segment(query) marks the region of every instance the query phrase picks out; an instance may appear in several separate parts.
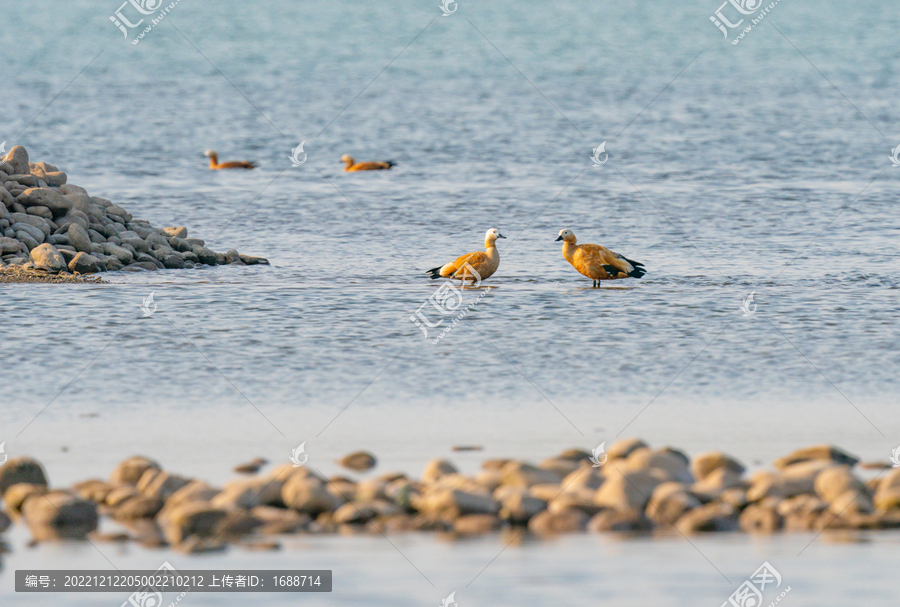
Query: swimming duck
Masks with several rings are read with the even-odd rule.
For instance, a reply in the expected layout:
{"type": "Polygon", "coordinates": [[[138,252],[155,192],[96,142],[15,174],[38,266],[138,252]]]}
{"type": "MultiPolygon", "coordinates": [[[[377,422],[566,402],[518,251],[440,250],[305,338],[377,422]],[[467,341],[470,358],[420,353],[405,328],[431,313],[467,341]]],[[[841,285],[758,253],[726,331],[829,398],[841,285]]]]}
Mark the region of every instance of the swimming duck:
{"type": "Polygon", "coordinates": [[[209,166],[210,170],[231,169],[253,169],[257,166],[255,163],[248,161],[235,161],[219,163],[217,153],[213,150],[205,150],[204,155],[210,158],[210,164],[209,166]]]}
{"type": "Polygon", "coordinates": [[[341,157],[341,161],[346,164],[344,171],[348,172],[370,170],[387,170],[396,164],[392,161],[376,162],[374,161],[356,163],[352,157],[346,154],[341,157]]]}

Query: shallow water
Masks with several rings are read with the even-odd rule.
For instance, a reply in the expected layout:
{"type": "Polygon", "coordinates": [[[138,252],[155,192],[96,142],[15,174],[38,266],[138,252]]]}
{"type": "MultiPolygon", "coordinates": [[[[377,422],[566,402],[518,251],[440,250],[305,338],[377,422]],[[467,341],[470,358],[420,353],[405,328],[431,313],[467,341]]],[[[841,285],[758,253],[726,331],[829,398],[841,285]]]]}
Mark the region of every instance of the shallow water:
{"type": "MultiPolygon", "coordinates": [[[[829,441],[867,459],[885,460],[900,438],[895,405],[900,272],[896,203],[898,177],[887,156],[899,137],[897,15],[875,2],[782,3],[736,47],[724,42],[708,19],[716,3],[676,6],[658,1],[622,6],[582,2],[462,4],[446,19],[434,3],[182,3],[138,45],[127,44],[107,19],[116,7],[76,0],[61,6],[45,2],[5,7],[0,36],[11,72],[5,80],[0,138],[66,170],[71,181],[159,226],[184,225],[215,249],[264,255],[272,266],[108,275],[109,285],[4,285],[1,337],[10,360],[1,437],[9,454],[28,453],[43,461],[54,484],[106,475],[117,460],[142,452],[178,471],[223,483],[233,465],[259,455],[281,461],[301,440],[323,472],[337,472],[333,459],[361,447],[379,455],[379,470],[419,471],[428,458],[447,455],[469,470],[485,457],[510,456],[539,460],[563,449],[634,435],[694,452],[724,448],[755,468],[799,446],[829,441]],[[438,287],[420,272],[479,246],[488,227],[503,231],[500,269],[473,310],[435,346],[409,319],[438,287]],[[647,276],[595,290],[562,259],[555,234],[565,227],[647,265],[647,276]],[[398,162],[390,173],[344,174],[338,159],[343,154],[398,162]],[[201,152],[216,148],[223,160],[251,157],[262,165],[254,172],[209,172],[201,152]],[[159,306],[156,315],[143,319],[138,305],[152,291],[159,306]],[[588,156],[604,140],[610,158],[597,169],[588,156]],[[308,161],[294,169],[289,154],[303,140],[308,161]],[[758,310],[746,318],[738,307],[752,291],[758,310]],[[450,454],[456,444],[482,445],[480,454],[450,454]]],[[[527,546],[497,561],[493,582],[483,581],[481,601],[500,602],[516,587],[515,603],[535,606],[562,589],[571,604],[601,598],[636,605],[631,587],[647,588],[646,604],[683,604],[690,598],[725,601],[715,573],[687,542],[622,542],[593,537],[527,546]]],[[[791,604],[846,604],[855,596],[883,605],[889,588],[857,574],[891,571],[896,538],[885,534],[863,544],[836,544],[793,561],[791,604]]],[[[334,564],[336,594],[323,602],[437,600],[458,586],[448,581],[436,591],[397,564],[363,562],[347,539],[318,539],[311,565],[334,564]]],[[[703,538],[704,555],[720,555],[734,584],[802,538],[769,539],[703,538]]],[[[502,540],[454,544],[412,537],[404,539],[437,570],[490,559],[502,540]]],[[[2,580],[28,559],[80,559],[92,548],[41,549],[8,556],[2,580]]],[[[255,567],[268,558],[295,559],[306,552],[288,549],[278,556],[234,552],[219,559],[255,567]]],[[[130,548],[115,559],[155,567],[162,554],[130,548]]],[[[367,537],[358,551],[385,549],[367,537]]]]}
{"type": "MultiPolygon", "coordinates": [[[[121,568],[157,569],[164,560],[178,568],[219,569],[251,566],[260,569],[332,568],[334,589],[329,595],[305,595],[298,600],[275,594],[242,595],[190,593],[180,605],[244,605],[249,598],[255,605],[295,605],[301,601],[322,605],[437,605],[453,591],[459,604],[545,605],[549,604],[639,606],[720,605],[766,561],[783,577],[777,593],[768,588],[764,596],[770,600],[790,587],[781,604],[814,607],[822,605],[895,605],[897,583],[884,573],[898,567],[897,547],[900,537],[895,531],[884,534],[820,537],[811,544],[813,534],[800,534],[761,539],[738,535],[694,538],[691,545],[681,537],[639,538],[591,535],[536,542],[502,536],[455,542],[414,535],[391,536],[392,546],[380,536],[336,537],[298,537],[287,540],[282,551],[265,553],[236,551],[223,554],[188,557],[163,550],[152,552],[101,545],[103,552],[121,568]]],[[[79,567],[109,570],[109,564],[90,545],[19,548],[17,568],[46,568],[78,559],[79,567]]],[[[40,605],[119,605],[128,595],[110,594],[43,594],[40,605]]],[[[4,594],[4,605],[32,605],[31,596],[4,594]]],[[[4,570],[0,577],[7,588],[12,582],[11,570],[4,570]]],[[[165,594],[166,605],[178,595],[165,594]]]]}

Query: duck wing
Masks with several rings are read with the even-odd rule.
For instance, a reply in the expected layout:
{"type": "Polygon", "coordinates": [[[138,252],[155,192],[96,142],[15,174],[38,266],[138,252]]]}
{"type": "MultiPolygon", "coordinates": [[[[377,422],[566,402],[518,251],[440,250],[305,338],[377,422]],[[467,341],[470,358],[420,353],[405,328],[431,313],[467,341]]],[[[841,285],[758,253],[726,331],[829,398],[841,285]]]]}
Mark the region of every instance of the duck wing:
{"type": "Polygon", "coordinates": [[[221,163],[217,168],[224,168],[228,169],[232,168],[251,169],[256,168],[256,164],[252,162],[248,161],[233,161],[229,162],[221,163]]]}
{"type": "Polygon", "coordinates": [[[611,279],[624,278],[628,276],[641,277],[644,271],[638,268],[627,259],[602,246],[593,244],[580,245],[571,263],[580,273],[593,279],[611,279]],[[641,275],[636,275],[639,271],[641,275]]]}

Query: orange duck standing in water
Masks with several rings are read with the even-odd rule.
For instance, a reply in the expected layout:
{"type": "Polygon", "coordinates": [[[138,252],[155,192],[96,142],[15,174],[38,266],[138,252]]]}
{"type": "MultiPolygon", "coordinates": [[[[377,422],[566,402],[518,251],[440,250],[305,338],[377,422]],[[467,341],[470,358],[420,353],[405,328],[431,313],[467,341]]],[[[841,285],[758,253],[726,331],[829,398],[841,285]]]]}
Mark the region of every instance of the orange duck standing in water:
{"type": "Polygon", "coordinates": [[[210,158],[210,164],[209,166],[210,170],[231,169],[254,169],[257,165],[250,161],[234,161],[219,163],[217,153],[213,150],[205,150],[204,155],[210,158]]]}

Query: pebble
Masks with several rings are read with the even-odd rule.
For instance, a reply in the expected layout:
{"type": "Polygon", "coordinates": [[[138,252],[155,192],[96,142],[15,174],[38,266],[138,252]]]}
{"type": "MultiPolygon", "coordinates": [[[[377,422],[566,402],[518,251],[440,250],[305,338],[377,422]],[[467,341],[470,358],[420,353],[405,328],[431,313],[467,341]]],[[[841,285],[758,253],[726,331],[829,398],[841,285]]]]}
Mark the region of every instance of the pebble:
{"type": "Polygon", "coordinates": [[[49,220],[53,220],[53,215],[49,208],[42,206],[33,206],[28,208],[27,209],[26,214],[37,216],[49,220]]]}
{"type": "Polygon", "coordinates": [[[776,468],[784,468],[792,464],[812,460],[826,460],[850,466],[855,466],[859,460],[855,457],[838,448],[828,445],[819,445],[798,450],[787,456],[775,460],[774,464],[776,468]]]}
{"type": "Polygon", "coordinates": [[[527,487],[538,484],[545,484],[558,483],[562,480],[563,476],[557,471],[540,468],[525,462],[512,461],[507,463],[500,471],[503,484],[512,486],[523,487],[527,487]]]}
{"type": "Polygon", "coordinates": [[[445,475],[456,473],[459,471],[449,461],[442,459],[437,459],[435,460],[431,460],[425,467],[422,474],[422,481],[426,483],[430,483],[445,475]]]}
{"type": "Polygon", "coordinates": [[[784,522],[783,518],[776,509],[762,505],[753,504],[744,509],[739,518],[739,526],[742,531],[749,533],[754,533],[769,534],[782,529],[784,522]]]}
{"type": "Polygon", "coordinates": [[[8,254],[20,252],[24,247],[23,243],[13,238],[5,237],[0,237],[0,254],[8,254]]]}
{"type": "Polygon", "coordinates": [[[28,483],[18,483],[8,488],[3,494],[3,501],[8,513],[15,517],[21,514],[21,508],[27,498],[33,495],[42,495],[48,492],[47,486],[28,483]]]}
{"type": "Polygon", "coordinates": [[[547,508],[547,502],[532,495],[528,491],[510,487],[505,487],[495,492],[494,496],[501,504],[499,515],[502,519],[507,520],[515,524],[526,524],[532,518],[547,508]]]}
{"type": "Polygon", "coordinates": [[[257,458],[250,462],[236,466],[232,471],[242,474],[255,474],[259,471],[261,467],[268,463],[268,460],[261,458],[257,458]]]}
{"type": "Polygon", "coordinates": [[[149,497],[156,497],[164,500],[189,483],[191,479],[169,473],[169,471],[149,469],[142,475],[135,488],[142,494],[149,497]]]}
{"type": "Polygon", "coordinates": [[[54,215],[64,215],[72,209],[73,205],[72,201],[68,199],[55,188],[42,188],[34,187],[26,189],[16,197],[17,202],[25,207],[36,206],[42,206],[51,210],[54,215]]]}
{"type": "Polygon", "coordinates": [[[166,539],[169,543],[177,545],[191,537],[212,538],[220,534],[229,520],[229,513],[224,509],[214,507],[207,503],[201,502],[187,502],[166,510],[165,516],[161,517],[161,526],[166,539]]]}
{"type": "Polygon", "coordinates": [[[35,242],[39,244],[44,242],[46,235],[44,231],[30,223],[21,221],[11,224],[10,229],[15,232],[18,239],[20,233],[23,233],[27,235],[35,242]]]}
{"type": "Polygon", "coordinates": [[[4,171],[10,174],[28,174],[30,169],[28,153],[22,145],[17,145],[10,150],[3,159],[4,163],[9,169],[4,171]]]}
{"type": "Polygon", "coordinates": [[[115,257],[117,259],[124,265],[130,264],[134,258],[133,254],[127,249],[111,243],[112,242],[106,242],[101,245],[102,251],[106,255],[115,257]]]}
{"type": "Polygon", "coordinates": [[[300,512],[304,512],[312,516],[316,516],[324,512],[333,512],[342,505],[342,500],[327,491],[324,483],[316,478],[297,475],[291,477],[284,483],[281,493],[282,500],[285,505],[300,512]]]}
{"type": "Polygon", "coordinates": [[[745,472],[744,466],[739,462],[733,458],[721,452],[712,452],[698,455],[692,460],[690,468],[693,475],[698,481],[702,481],[713,472],[720,469],[725,469],[739,476],[745,472]]]}
{"type": "Polygon", "coordinates": [[[142,456],[133,456],[121,462],[112,473],[109,481],[111,485],[130,485],[135,486],[147,470],[161,470],[160,465],[153,460],[142,456]]]}
{"type": "Polygon", "coordinates": [[[188,231],[186,227],[168,227],[162,229],[162,232],[171,238],[171,237],[175,237],[181,239],[187,239],[188,231]]]}
{"type": "Polygon", "coordinates": [[[502,524],[501,520],[497,516],[486,514],[475,514],[463,516],[455,520],[452,528],[455,533],[462,535],[479,535],[497,531],[501,528],[502,524]]]}
{"type": "Polygon", "coordinates": [[[739,529],[737,513],[733,507],[727,504],[719,503],[711,503],[699,507],[684,514],[677,522],[675,526],[682,534],[687,535],[702,532],[714,532],[733,531],[739,529]]]}
{"type": "Polygon", "coordinates": [[[672,524],[680,518],[683,514],[700,506],[701,502],[690,490],[689,486],[676,482],[666,482],[657,486],[648,503],[646,510],[647,516],[653,521],[661,525],[672,524]]]}
{"type": "Polygon", "coordinates": [[[72,486],[72,490],[84,498],[99,504],[104,503],[107,497],[114,488],[113,486],[106,482],[98,479],[90,479],[92,480],[83,481],[72,486]]]}
{"type": "Polygon", "coordinates": [[[642,512],[657,486],[668,480],[665,475],[653,470],[640,470],[632,472],[617,473],[609,477],[606,481],[597,491],[594,501],[598,505],[621,511],[631,511],[642,512]]]}
{"type": "Polygon", "coordinates": [[[632,512],[623,512],[611,510],[603,510],[592,517],[587,524],[587,529],[592,532],[609,532],[632,533],[643,532],[652,530],[653,524],[650,519],[640,513],[632,512]]]}
{"type": "Polygon", "coordinates": [[[285,483],[277,479],[260,477],[251,479],[239,479],[228,483],[223,487],[222,491],[210,500],[210,504],[228,509],[243,508],[250,508],[261,505],[276,505],[282,503],[282,490],[285,483]]]}
{"type": "Polygon", "coordinates": [[[36,460],[26,457],[20,457],[18,458],[11,458],[0,467],[0,497],[5,497],[6,490],[16,484],[25,483],[46,487],[49,485],[43,467],[36,460]]]}
{"type": "Polygon", "coordinates": [[[537,515],[528,522],[528,530],[538,535],[548,535],[562,533],[567,533],[580,532],[585,530],[589,521],[588,515],[580,509],[574,508],[570,508],[560,512],[551,512],[548,510],[544,511],[537,515]]]}
{"type": "Polygon", "coordinates": [[[67,270],[67,263],[59,251],[52,245],[48,243],[44,243],[31,250],[30,257],[36,268],[53,273],[58,273],[63,270],[67,270]]]}
{"type": "Polygon", "coordinates": [[[97,529],[99,522],[99,515],[95,504],[74,494],[62,491],[51,491],[42,495],[33,495],[27,498],[22,506],[22,513],[35,541],[43,541],[63,539],[84,539],[90,533],[97,529]]]}
{"type": "Polygon", "coordinates": [[[78,251],[88,253],[92,252],[92,240],[90,234],[82,227],[76,223],[69,224],[66,234],[70,244],[78,251]]]}
{"type": "Polygon", "coordinates": [[[360,451],[349,454],[337,461],[342,466],[349,469],[357,471],[364,471],[369,470],[375,467],[377,462],[376,458],[370,452],[360,451]]]}
{"type": "Polygon", "coordinates": [[[100,261],[94,256],[83,252],[78,252],[68,264],[69,271],[73,273],[88,274],[99,272],[101,269],[100,261]]]}

